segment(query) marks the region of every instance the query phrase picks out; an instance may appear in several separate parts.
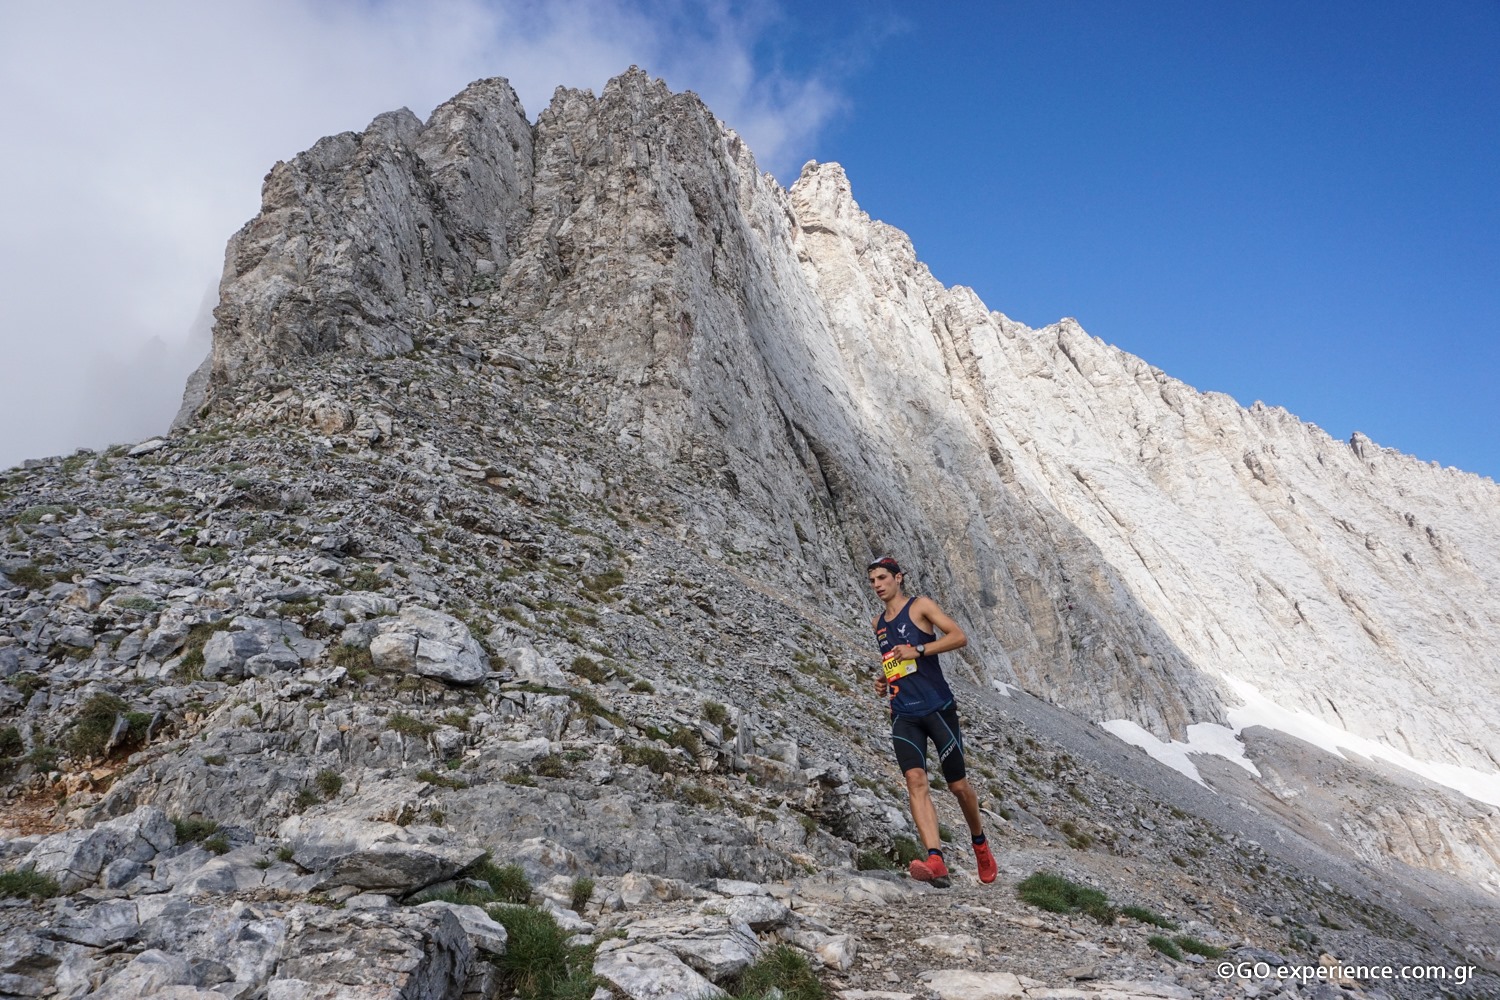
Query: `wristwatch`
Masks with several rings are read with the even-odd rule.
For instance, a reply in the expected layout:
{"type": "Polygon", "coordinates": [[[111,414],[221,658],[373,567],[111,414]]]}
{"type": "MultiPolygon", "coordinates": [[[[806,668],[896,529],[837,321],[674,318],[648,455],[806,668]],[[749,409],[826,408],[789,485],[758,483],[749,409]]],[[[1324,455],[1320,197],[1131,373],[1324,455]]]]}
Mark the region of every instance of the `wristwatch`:
{"type": "Polygon", "coordinates": [[[920,656],[925,656],[925,644],[919,644],[914,647],[919,657],[920,656]]]}

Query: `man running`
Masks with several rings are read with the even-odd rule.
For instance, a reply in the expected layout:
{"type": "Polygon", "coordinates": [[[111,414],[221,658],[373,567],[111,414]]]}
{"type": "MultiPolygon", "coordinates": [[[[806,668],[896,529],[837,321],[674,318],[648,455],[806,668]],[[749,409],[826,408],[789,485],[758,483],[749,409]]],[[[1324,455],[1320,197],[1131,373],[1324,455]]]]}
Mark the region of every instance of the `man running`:
{"type": "Polygon", "coordinates": [[[886,555],[867,566],[870,585],[886,609],[871,622],[883,657],[883,673],[876,681],[876,693],[889,698],[895,756],[905,776],[911,814],[928,855],[926,860],[913,860],[908,868],[912,877],[941,888],[949,887],[949,871],[943,858],[936,811],[931,798],[926,769],[927,740],[933,741],[947,786],[957,800],[970,830],[980,882],[992,883],[998,870],[982,827],[976,794],[967,781],[959,723],[953,695],[944,677],[937,654],[956,650],[968,644],[964,632],[931,598],[920,596],[908,599],[903,589],[903,571],[895,559],[886,555]]]}

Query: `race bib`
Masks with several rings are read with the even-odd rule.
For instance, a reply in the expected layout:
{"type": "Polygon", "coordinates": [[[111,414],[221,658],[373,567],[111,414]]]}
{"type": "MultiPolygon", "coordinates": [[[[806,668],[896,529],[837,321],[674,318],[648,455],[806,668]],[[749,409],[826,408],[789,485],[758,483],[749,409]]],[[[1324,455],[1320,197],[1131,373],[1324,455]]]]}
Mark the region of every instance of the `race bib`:
{"type": "Polygon", "coordinates": [[[887,681],[893,681],[916,672],[918,663],[913,659],[900,660],[895,657],[894,652],[886,656],[883,660],[884,675],[887,681]]]}

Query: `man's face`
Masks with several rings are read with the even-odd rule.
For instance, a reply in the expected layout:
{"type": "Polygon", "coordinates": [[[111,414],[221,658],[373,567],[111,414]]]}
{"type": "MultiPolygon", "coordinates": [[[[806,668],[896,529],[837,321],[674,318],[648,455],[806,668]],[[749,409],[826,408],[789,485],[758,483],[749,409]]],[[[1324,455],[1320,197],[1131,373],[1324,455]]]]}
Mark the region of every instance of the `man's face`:
{"type": "Polygon", "coordinates": [[[869,572],[868,577],[872,588],[879,599],[886,600],[899,591],[900,583],[900,577],[891,573],[888,569],[877,567],[869,572]]]}

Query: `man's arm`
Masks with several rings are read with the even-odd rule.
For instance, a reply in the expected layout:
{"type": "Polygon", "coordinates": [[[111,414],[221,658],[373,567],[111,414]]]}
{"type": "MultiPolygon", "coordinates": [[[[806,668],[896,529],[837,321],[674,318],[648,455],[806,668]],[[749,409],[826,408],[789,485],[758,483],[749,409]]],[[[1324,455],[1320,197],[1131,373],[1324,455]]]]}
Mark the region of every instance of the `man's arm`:
{"type": "MultiPolygon", "coordinates": [[[[888,697],[888,683],[882,671],[875,677],[875,690],[878,696],[883,697],[888,697]]],[[[874,616],[871,623],[873,629],[878,629],[878,624],[883,612],[874,616]]],[[[877,651],[876,655],[878,659],[880,655],[877,651]]]]}
{"type": "Polygon", "coordinates": [[[911,616],[915,624],[925,631],[939,633],[939,638],[925,645],[925,652],[930,655],[957,650],[967,645],[967,638],[964,632],[954,620],[949,616],[930,598],[923,596],[914,601],[911,610],[911,616]]]}

